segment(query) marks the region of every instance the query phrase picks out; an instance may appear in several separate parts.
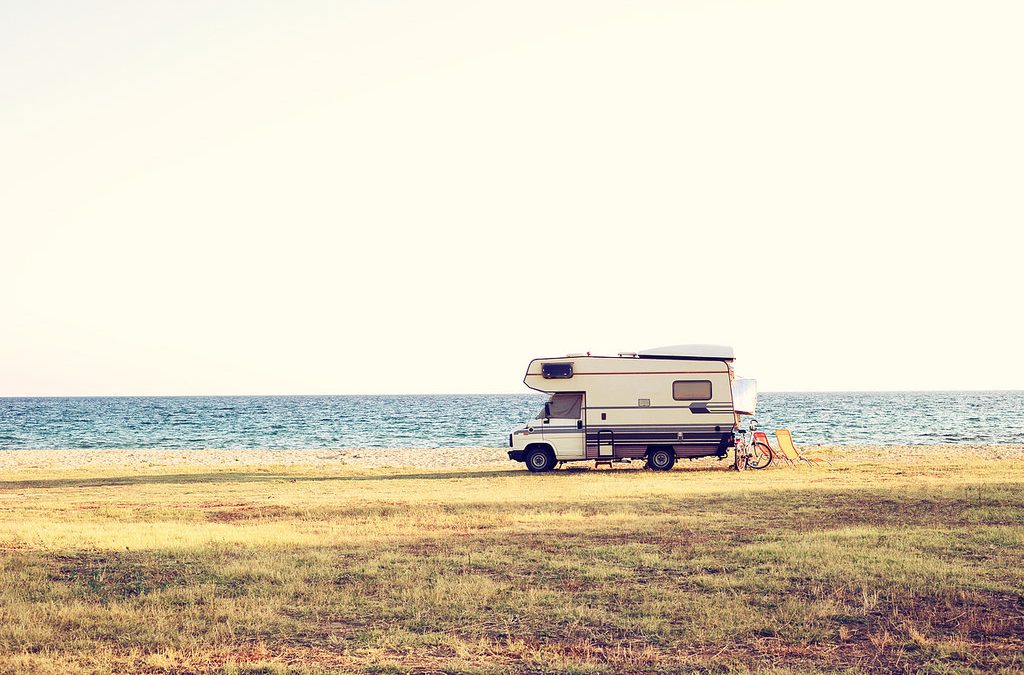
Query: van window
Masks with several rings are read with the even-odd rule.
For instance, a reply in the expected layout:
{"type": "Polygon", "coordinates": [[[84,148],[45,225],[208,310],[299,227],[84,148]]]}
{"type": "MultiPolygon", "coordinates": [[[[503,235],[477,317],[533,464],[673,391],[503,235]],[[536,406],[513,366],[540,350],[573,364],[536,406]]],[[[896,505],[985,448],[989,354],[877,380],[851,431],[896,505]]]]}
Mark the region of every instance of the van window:
{"type": "MultiPolygon", "coordinates": [[[[554,418],[571,419],[580,419],[582,409],[583,397],[583,393],[558,393],[552,395],[548,401],[547,407],[550,411],[550,417],[554,418]]],[[[537,416],[537,420],[545,417],[545,410],[543,407],[541,411],[537,416]]]]}
{"type": "Polygon", "coordinates": [[[542,376],[546,379],[565,379],[573,377],[573,364],[570,362],[566,363],[548,363],[542,364],[542,376]]]}
{"type": "Polygon", "coordinates": [[[677,381],[673,382],[673,398],[676,400],[710,400],[712,397],[712,385],[710,381],[706,380],[689,380],[685,381],[677,381]]]}

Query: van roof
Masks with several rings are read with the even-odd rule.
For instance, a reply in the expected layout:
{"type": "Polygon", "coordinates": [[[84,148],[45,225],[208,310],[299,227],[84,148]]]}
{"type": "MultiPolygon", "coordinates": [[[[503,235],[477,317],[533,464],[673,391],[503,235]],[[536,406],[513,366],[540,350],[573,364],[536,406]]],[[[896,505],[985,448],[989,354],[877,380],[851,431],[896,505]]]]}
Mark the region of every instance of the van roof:
{"type": "Polygon", "coordinates": [[[637,352],[638,358],[683,359],[702,359],[735,360],[734,352],[732,346],[703,344],[688,344],[686,345],[676,345],[653,348],[637,352]]]}

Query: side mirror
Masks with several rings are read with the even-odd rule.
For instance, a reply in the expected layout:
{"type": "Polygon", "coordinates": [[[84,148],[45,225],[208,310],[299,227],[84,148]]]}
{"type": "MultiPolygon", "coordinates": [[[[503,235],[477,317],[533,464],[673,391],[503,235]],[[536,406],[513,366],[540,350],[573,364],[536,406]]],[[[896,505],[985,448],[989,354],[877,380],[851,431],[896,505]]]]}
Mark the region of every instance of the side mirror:
{"type": "Polygon", "coordinates": [[[544,407],[544,414],[545,418],[550,418],[551,414],[551,411],[550,402],[545,402],[544,407]]]}

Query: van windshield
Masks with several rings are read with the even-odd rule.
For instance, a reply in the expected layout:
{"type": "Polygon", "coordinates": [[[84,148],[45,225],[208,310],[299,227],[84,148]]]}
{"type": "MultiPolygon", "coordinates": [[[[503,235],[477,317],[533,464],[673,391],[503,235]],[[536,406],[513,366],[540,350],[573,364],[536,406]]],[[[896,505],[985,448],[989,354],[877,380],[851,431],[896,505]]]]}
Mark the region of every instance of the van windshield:
{"type": "Polygon", "coordinates": [[[544,408],[543,406],[535,419],[542,419],[547,417],[545,408],[550,408],[550,417],[564,419],[580,419],[582,409],[583,393],[558,393],[552,395],[544,408]]]}

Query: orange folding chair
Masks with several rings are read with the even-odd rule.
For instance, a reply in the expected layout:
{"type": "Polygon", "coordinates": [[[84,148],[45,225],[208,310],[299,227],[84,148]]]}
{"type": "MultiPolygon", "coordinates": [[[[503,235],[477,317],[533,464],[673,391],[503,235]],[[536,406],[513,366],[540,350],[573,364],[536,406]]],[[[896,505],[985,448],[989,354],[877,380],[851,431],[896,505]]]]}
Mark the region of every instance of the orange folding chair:
{"type": "Polygon", "coordinates": [[[754,431],[752,438],[753,443],[758,444],[762,444],[767,447],[771,455],[773,462],[777,460],[783,460],[790,461],[782,454],[773,448],[765,432],[761,431],[754,431]]]}
{"type": "Polygon", "coordinates": [[[798,451],[793,442],[791,434],[788,429],[778,429],[776,432],[776,438],[781,452],[785,455],[787,459],[794,463],[799,460],[805,462],[810,465],[825,462],[823,458],[805,457],[798,451]]]}

